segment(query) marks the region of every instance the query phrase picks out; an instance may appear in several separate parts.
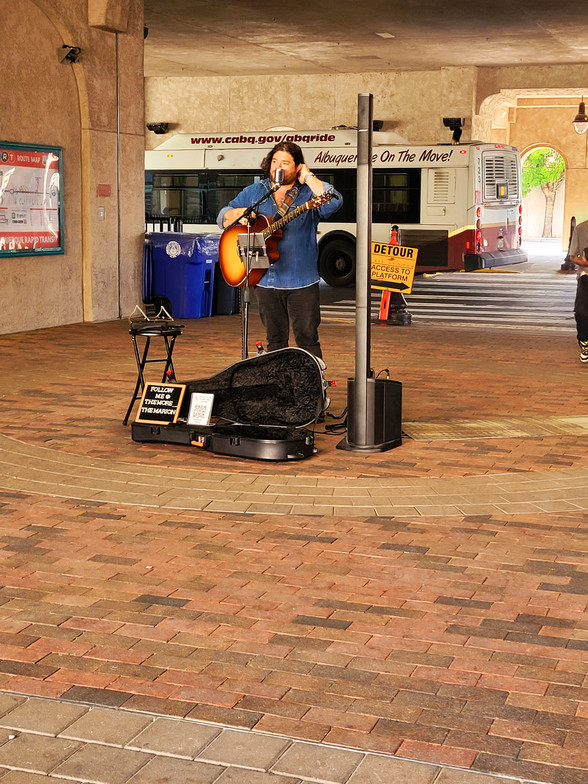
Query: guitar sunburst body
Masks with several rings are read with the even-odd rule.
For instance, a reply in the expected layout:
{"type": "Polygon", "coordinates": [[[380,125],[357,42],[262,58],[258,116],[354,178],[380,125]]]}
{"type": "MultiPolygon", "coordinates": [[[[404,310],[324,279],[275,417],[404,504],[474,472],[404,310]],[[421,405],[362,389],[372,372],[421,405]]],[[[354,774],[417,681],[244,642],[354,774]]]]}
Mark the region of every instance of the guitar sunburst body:
{"type": "MultiPolygon", "coordinates": [[[[219,252],[221,267],[221,271],[226,282],[233,287],[239,287],[245,285],[246,268],[239,251],[239,235],[247,235],[247,227],[237,224],[229,229],[225,230],[221,237],[219,245],[219,252]]],[[[267,252],[270,263],[274,263],[279,257],[277,246],[278,240],[282,235],[281,228],[274,233],[265,237],[267,252]]],[[[263,215],[258,215],[251,227],[251,233],[264,233],[271,227],[272,219],[263,215]]],[[[249,273],[248,285],[253,286],[257,284],[266,271],[265,269],[252,269],[249,273]]]]}
{"type": "MultiPolygon", "coordinates": [[[[247,227],[237,224],[225,230],[221,236],[219,246],[219,262],[223,277],[228,284],[234,287],[244,286],[247,278],[248,285],[253,286],[257,284],[266,271],[265,269],[252,269],[247,277],[247,270],[239,251],[239,236],[247,233],[247,227]]],[[[336,197],[333,192],[327,192],[306,202],[285,215],[275,220],[263,215],[258,215],[251,227],[251,233],[263,234],[270,263],[275,263],[279,258],[278,242],[282,235],[282,227],[306,211],[314,209],[336,197]]]]}

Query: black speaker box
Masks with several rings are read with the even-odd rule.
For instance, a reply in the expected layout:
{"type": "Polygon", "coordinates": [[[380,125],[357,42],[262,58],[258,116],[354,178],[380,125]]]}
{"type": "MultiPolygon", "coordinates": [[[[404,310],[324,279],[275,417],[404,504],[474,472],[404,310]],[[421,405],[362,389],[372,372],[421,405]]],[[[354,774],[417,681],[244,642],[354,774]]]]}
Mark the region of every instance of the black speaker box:
{"type": "Polygon", "coordinates": [[[402,445],[402,383],[391,379],[369,378],[367,382],[367,425],[366,436],[367,444],[358,443],[360,434],[356,432],[357,428],[355,412],[355,379],[348,379],[348,425],[347,444],[346,448],[351,450],[384,451],[402,445]]]}

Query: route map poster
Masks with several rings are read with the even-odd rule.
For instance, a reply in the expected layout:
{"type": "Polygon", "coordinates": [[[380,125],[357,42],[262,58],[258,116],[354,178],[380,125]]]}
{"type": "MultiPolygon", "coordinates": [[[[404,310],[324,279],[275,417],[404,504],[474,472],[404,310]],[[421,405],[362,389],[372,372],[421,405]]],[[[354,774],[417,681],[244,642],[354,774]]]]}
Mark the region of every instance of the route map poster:
{"type": "Polygon", "coordinates": [[[54,253],[64,253],[63,230],[62,180],[62,148],[39,145],[27,145],[0,141],[0,257],[54,253]]]}

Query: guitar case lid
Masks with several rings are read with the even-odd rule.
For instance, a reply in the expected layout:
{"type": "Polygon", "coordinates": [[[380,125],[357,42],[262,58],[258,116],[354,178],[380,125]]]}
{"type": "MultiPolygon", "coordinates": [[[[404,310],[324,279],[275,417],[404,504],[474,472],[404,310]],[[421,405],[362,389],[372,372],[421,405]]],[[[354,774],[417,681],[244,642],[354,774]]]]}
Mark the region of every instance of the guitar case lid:
{"type": "Polygon", "coordinates": [[[327,406],[326,389],[328,385],[324,378],[324,362],[301,348],[285,348],[256,355],[238,362],[209,378],[184,382],[187,388],[180,416],[187,416],[191,393],[214,393],[212,416],[230,423],[253,426],[299,428],[315,422],[317,417],[327,406]]]}

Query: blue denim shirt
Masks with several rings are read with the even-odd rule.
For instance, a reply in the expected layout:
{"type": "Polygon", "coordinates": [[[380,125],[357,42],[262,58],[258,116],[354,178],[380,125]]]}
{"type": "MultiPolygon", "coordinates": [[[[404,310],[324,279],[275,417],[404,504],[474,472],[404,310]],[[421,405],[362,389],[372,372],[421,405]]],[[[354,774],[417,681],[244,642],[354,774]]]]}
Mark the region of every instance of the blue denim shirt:
{"type": "MultiPolygon", "coordinates": [[[[282,228],[283,236],[278,242],[279,259],[269,267],[257,285],[263,287],[283,289],[303,288],[319,282],[318,264],[317,226],[320,220],[329,217],[342,205],[342,196],[328,184],[324,182],[325,190],[334,193],[336,197],[315,209],[305,211],[282,228]]],[[[271,184],[268,178],[247,187],[219,212],[217,222],[220,228],[226,211],[233,208],[248,207],[254,203],[270,190],[271,184]]],[[[298,185],[298,194],[288,210],[289,212],[315,197],[308,185],[298,185]]],[[[257,208],[256,213],[273,218],[278,210],[273,193],[257,208]]]]}

